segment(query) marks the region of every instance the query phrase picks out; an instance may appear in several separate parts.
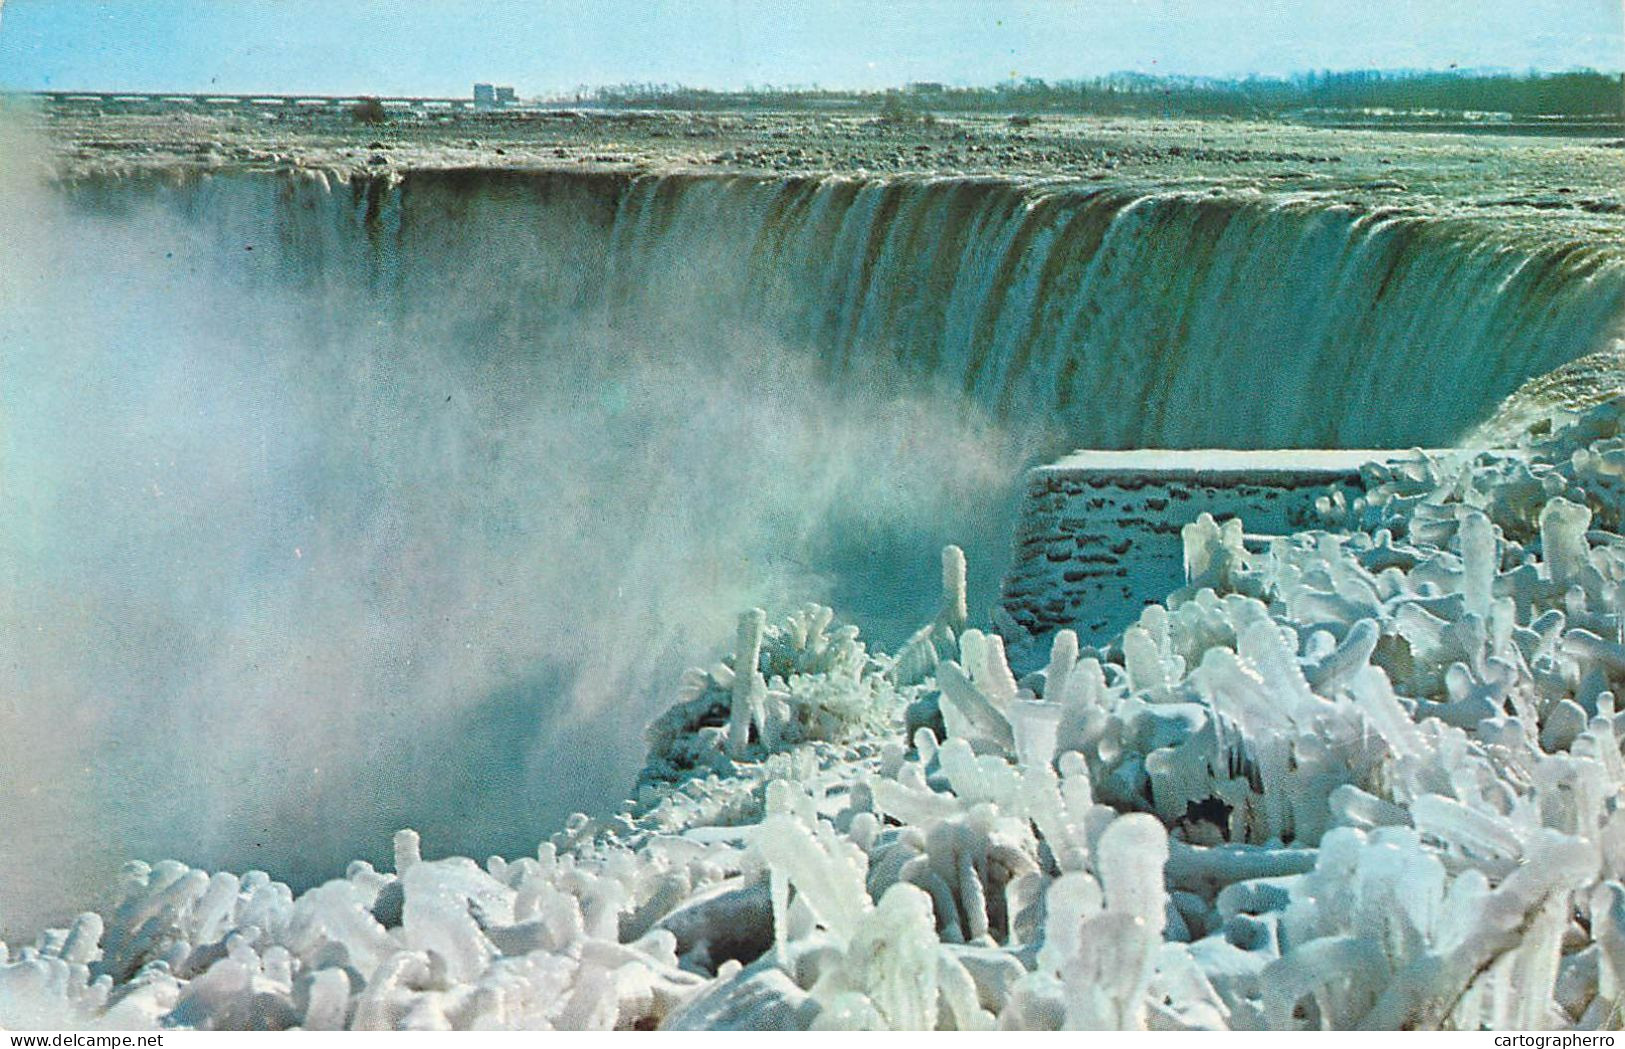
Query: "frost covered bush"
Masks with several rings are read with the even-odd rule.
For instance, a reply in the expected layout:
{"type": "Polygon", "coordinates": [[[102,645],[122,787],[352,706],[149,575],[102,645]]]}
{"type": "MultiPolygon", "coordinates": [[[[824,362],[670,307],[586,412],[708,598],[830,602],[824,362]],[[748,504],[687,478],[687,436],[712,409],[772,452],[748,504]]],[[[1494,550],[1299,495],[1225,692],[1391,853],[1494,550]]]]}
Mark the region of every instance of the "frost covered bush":
{"type": "Polygon", "coordinates": [[[945,555],[943,612],[892,656],[875,653],[816,606],[772,624],[756,610],[742,617],[733,656],[688,677],[680,702],[650,728],[650,765],[625,811],[605,819],[574,818],[531,858],[425,860],[411,831],[398,835],[392,872],[354,863],[346,876],[296,896],[266,877],[130,864],[113,908],[0,953],[0,1021],[9,1027],[999,1029],[1619,1028],[1625,991],[1625,709],[1625,537],[1620,536],[1625,412],[1617,402],[1539,429],[1512,453],[1413,458],[1369,467],[1364,497],[1323,501],[1326,530],[1259,541],[1238,523],[1198,519],[1183,528],[1188,584],[1101,650],[1084,648],[1068,630],[1045,640],[986,632],[968,623],[962,554],[945,555]],[[1048,655],[1032,674],[1012,672],[1005,644],[1048,655]]]}
{"type": "Polygon", "coordinates": [[[648,731],[649,759],[644,778],[680,779],[697,771],[733,774],[735,759],[760,758],[809,741],[843,742],[884,732],[903,697],[884,673],[885,664],[870,655],[855,626],[846,625],[830,630],[835,613],[824,606],[808,605],[772,626],[759,608],[741,616],[735,653],[708,670],[693,669],[685,675],[680,702],[656,719],[648,731]]]}

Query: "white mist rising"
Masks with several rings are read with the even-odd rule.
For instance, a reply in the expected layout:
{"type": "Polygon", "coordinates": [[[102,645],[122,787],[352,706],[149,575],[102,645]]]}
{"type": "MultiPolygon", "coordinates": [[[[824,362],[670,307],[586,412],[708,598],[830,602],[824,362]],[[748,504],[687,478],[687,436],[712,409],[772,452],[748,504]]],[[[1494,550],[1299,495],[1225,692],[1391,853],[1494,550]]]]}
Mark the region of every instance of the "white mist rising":
{"type": "Polygon", "coordinates": [[[488,247],[489,271],[440,273],[423,257],[407,294],[380,294],[351,242],[312,263],[323,247],[252,207],[233,213],[230,192],[191,212],[160,190],[65,200],[19,169],[28,149],[4,148],[0,231],[9,247],[0,263],[4,514],[0,519],[0,790],[0,934],[16,934],[86,906],[125,859],[172,856],[215,868],[262,868],[300,884],[335,874],[355,855],[385,856],[393,829],[416,825],[431,851],[528,852],[573,809],[609,810],[632,785],[647,719],[673,697],[679,672],[725,646],[736,611],[757,604],[781,608],[829,594],[896,634],[933,611],[900,601],[894,584],[932,579],[935,548],[969,530],[998,554],[1024,447],[975,415],[899,382],[832,387],[807,356],[763,331],[720,329],[703,310],[665,299],[660,317],[611,323],[577,304],[566,245],[524,236],[488,247]]]}

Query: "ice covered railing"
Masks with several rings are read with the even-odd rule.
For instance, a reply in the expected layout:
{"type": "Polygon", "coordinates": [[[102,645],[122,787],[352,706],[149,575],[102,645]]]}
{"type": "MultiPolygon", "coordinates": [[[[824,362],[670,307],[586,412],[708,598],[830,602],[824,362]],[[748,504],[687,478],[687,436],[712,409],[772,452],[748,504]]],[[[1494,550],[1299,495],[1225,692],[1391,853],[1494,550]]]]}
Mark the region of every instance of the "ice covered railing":
{"type": "Polygon", "coordinates": [[[680,704],[651,729],[651,764],[627,810],[607,820],[576,819],[528,859],[425,860],[411,831],[399,835],[393,872],[364,865],[297,897],[261,874],[209,874],[172,863],[130,865],[116,906],[0,955],[0,1021],[7,1026],[826,1028],[1619,1028],[1625,991],[1625,712],[1616,699],[1625,676],[1622,406],[1613,402],[1532,435],[1517,455],[1422,456],[1369,473],[1365,492],[1321,507],[1335,527],[1248,545],[1239,526],[1199,518],[1183,530],[1188,584],[1100,650],[1059,632],[1037,672],[1012,674],[1001,637],[969,626],[958,551],[946,556],[943,613],[893,656],[874,653],[819,609],[774,624],[748,613],[731,660],[691,676],[680,704]]]}

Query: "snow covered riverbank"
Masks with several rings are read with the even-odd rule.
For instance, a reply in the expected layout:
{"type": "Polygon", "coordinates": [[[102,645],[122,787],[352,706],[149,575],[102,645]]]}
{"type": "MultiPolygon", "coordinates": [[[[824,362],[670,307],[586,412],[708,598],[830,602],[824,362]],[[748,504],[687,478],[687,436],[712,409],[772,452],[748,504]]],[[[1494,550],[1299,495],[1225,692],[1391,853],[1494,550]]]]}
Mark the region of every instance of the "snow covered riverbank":
{"type": "Polygon", "coordinates": [[[1625,671],[1624,413],[1617,401],[1539,431],[1519,458],[1462,455],[1369,470],[1364,498],[1325,509],[1342,527],[1279,539],[1262,555],[1245,550],[1239,531],[1199,519],[1184,530],[1189,585],[1099,653],[1061,633],[1045,670],[1017,681],[997,636],[967,626],[958,556],[946,555],[943,614],[892,657],[874,653],[815,608],[775,625],[744,616],[735,660],[690,675],[681,703],[651,729],[651,762],[625,814],[607,821],[573,820],[532,858],[423,860],[415,833],[399,834],[393,873],[363,865],[298,897],[267,878],[132,863],[116,907],[7,950],[0,966],[0,1021],[10,1027],[873,1027],[1530,1028],[1618,1026],[1625,957],[1625,764],[1617,686],[1625,671]]]}

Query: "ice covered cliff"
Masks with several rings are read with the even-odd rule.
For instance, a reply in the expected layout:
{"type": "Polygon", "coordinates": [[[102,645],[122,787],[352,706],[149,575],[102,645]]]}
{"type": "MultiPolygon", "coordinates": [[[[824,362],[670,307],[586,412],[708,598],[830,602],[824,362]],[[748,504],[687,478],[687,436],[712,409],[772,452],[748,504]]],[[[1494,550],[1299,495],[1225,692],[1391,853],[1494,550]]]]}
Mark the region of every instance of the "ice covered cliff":
{"type": "Polygon", "coordinates": [[[127,867],[115,907],[0,951],[0,1022],[7,1026],[417,1028],[1618,1028],[1625,989],[1625,712],[1615,698],[1625,673],[1625,402],[1532,427],[1518,456],[1460,454],[1369,468],[1363,497],[1325,502],[1328,527],[1248,550],[1238,529],[1195,520],[1183,532],[1191,582],[1100,652],[1059,633],[1045,669],[1017,680],[998,635],[969,627],[958,551],[945,554],[943,612],[895,655],[876,654],[819,608],[770,625],[756,612],[742,617],[734,658],[690,675],[680,702],[650,730],[650,765],[622,816],[574,820],[529,858],[425,859],[413,831],[398,834],[393,872],[364,865],[297,897],[269,878],[136,863],[127,867]]]}

